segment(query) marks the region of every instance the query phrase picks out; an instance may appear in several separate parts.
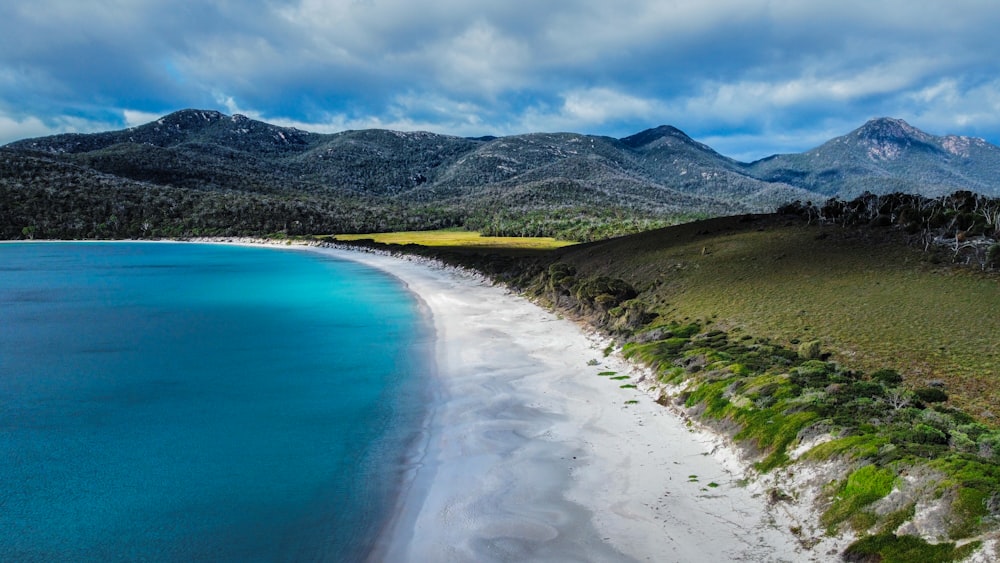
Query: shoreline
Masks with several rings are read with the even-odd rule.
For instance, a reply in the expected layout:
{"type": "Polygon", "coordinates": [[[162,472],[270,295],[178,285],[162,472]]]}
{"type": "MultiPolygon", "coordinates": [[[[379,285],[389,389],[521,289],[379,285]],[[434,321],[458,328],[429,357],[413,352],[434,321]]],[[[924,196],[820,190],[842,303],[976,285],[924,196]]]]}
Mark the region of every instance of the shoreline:
{"type": "Polygon", "coordinates": [[[429,383],[431,404],[413,449],[403,453],[398,501],[368,560],[415,561],[835,561],[845,544],[844,538],[827,538],[807,547],[791,528],[818,522],[818,517],[805,503],[770,505],[764,478],[746,481],[750,468],[727,438],[689,421],[677,407],[662,407],[641,391],[646,372],[615,355],[603,357],[604,342],[576,325],[484,280],[482,276],[425,259],[308,244],[227,237],[174,242],[216,243],[303,250],[371,266],[399,279],[429,313],[435,336],[436,374],[429,383]],[[597,375],[608,370],[631,379],[615,381],[597,375]]]}
{"type": "Polygon", "coordinates": [[[746,484],[747,466],[722,436],[690,424],[675,411],[657,404],[641,390],[620,387],[628,383],[641,385],[645,372],[620,358],[603,356],[604,342],[574,324],[472,274],[422,259],[307,245],[310,251],[375,267],[401,280],[430,310],[437,337],[437,401],[429,411],[423,455],[410,482],[403,485],[399,508],[379,542],[371,560],[414,561],[517,561],[534,560],[629,561],[664,560],[835,561],[844,541],[834,537],[807,548],[791,530],[803,515],[769,505],[763,482],[746,484]],[[608,370],[632,379],[615,381],[597,375],[608,370]]]}

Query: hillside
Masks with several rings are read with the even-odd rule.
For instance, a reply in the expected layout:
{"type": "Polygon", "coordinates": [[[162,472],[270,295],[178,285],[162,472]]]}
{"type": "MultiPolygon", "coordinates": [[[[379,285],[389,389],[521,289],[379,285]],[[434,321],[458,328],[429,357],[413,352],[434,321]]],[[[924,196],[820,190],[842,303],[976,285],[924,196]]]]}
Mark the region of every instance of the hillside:
{"type": "Polygon", "coordinates": [[[872,120],[848,134],[831,140],[816,148],[801,154],[777,155],[752,163],[747,168],[748,173],[764,181],[783,182],[828,196],[850,199],[866,191],[878,194],[897,192],[915,193],[932,197],[944,195],[960,190],[968,190],[991,196],[1000,196],[1000,149],[981,139],[951,135],[940,137],[927,134],[898,119],[881,118],[872,120]]]}
{"type": "Polygon", "coordinates": [[[553,258],[591,276],[608,276],[625,280],[638,290],[640,296],[660,318],[676,320],[697,319],[730,332],[766,337],[787,343],[817,340],[841,362],[870,372],[885,367],[897,368],[916,386],[935,380],[945,381],[954,401],[982,415],[1000,406],[1000,391],[992,382],[995,366],[1000,365],[1000,350],[992,340],[1000,331],[1000,293],[994,278],[937,266],[919,249],[911,248],[883,232],[800,225],[777,217],[724,218],[678,226],[617,239],[566,248],[553,258]],[[955,331],[958,326],[976,326],[975,331],[955,331]]]}
{"type": "Polygon", "coordinates": [[[822,201],[832,196],[850,197],[864,190],[886,193],[899,190],[936,196],[962,189],[991,194],[997,192],[996,172],[1000,170],[1000,149],[981,140],[962,137],[933,137],[894,119],[873,120],[857,131],[801,155],[780,155],[749,164],[729,159],[671,126],[660,126],[620,139],[571,133],[539,133],[502,137],[463,138],[432,133],[371,130],[319,134],[268,124],[239,115],[228,116],[214,111],[184,110],[127,130],[90,134],[70,134],[19,141],[2,148],[0,226],[4,237],[17,237],[27,227],[39,238],[74,238],[196,235],[383,231],[463,226],[495,235],[552,236],[576,240],[595,240],[703,217],[769,211],[788,201],[822,201]],[[156,197],[125,197],[107,202],[103,197],[149,189],[156,197]],[[64,202],[57,211],[39,205],[52,197],[64,202]],[[197,210],[197,221],[177,215],[181,208],[197,210]],[[97,229],[98,225],[117,222],[118,230],[97,229]],[[47,171],[26,175],[25,168],[47,171]]]}
{"type": "Polygon", "coordinates": [[[1000,431],[996,430],[1000,395],[996,383],[1000,354],[994,338],[1000,331],[1000,296],[997,275],[940,265],[934,256],[907,244],[900,233],[887,228],[807,225],[800,220],[776,215],[713,220],[558,250],[544,274],[527,287],[539,297],[586,315],[619,335],[622,354],[651,366],[656,380],[644,382],[662,402],[684,408],[689,415],[730,434],[748,452],[757,470],[771,476],[773,501],[807,503],[820,513],[819,521],[801,529],[804,542],[819,535],[854,533],[860,539],[845,551],[848,560],[866,560],[861,554],[879,554],[885,561],[962,559],[985,540],[996,540],[1000,502],[1000,431]]]}
{"type": "MultiPolygon", "coordinates": [[[[996,384],[1000,353],[994,337],[1000,330],[1000,294],[996,270],[948,264],[954,256],[946,238],[925,251],[918,235],[909,235],[903,225],[844,224],[803,214],[769,214],[710,219],[614,239],[538,252],[406,247],[410,251],[474,268],[614,338],[613,349],[650,368],[649,375],[638,381],[617,375],[608,385],[642,388],[659,402],[732,437],[768,485],[771,502],[809,506],[820,517],[796,530],[807,549],[819,536],[849,534],[859,539],[845,551],[845,559],[899,561],[957,561],[985,543],[989,554],[996,549],[1000,516],[1000,396],[996,384]]],[[[988,232],[995,245],[1000,232],[988,232]]]]}

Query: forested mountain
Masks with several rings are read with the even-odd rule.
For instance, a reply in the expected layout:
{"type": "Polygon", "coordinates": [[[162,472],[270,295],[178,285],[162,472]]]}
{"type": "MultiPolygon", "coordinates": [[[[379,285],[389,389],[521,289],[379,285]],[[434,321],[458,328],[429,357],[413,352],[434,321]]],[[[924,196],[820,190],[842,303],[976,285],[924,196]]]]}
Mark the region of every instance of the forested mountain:
{"type": "Polygon", "coordinates": [[[997,187],[990,172],[1000,170],[1000,149],[981,140],[962,137],[932,137],[896,120],[875,120],[850,134],[804,154],[775,156],[750,164],[730,160],[673,127],[663,126],[621,139],[568,133],[543,133],[501,137],[464,138],[430,133],[371,130],[316,134],[213,111],[183,110],[139,127],[97,134],[70,134],[18,141],[0,149],[0,237],[9,238],[28,236],[65,238],[229,234],[356,232],[466,225],[492,234],[553,235],[585,240],[640,230],[685,218],[769,210],[790,200],[821,201],[831,196],[849,196],[866,189],[878,193],[902,190],[932,195],[964,189],[996,195],[997,187]]]}

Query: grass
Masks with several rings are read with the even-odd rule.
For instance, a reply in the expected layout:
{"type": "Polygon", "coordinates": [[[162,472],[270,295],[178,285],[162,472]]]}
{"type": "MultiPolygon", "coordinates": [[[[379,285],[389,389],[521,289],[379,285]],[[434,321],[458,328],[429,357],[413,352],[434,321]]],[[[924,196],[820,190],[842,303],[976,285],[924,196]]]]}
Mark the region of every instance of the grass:
{"type": "Polygon", "coordinates": [[[844,554],[844,561],[880,561],[884,563],[948,563],[961,560],[968,556],[980,546],[979,542],[972,542],[959,548],[953,543],[931,544],[920,538],[913,536],[896,536],[890,533],[863,537],[848,547],[844,554]]]}
{"type": "Polygon", "coordinates": [[[832,485],[832,502],[821,519],[830,534],[837,534],[845,521],[858,533],[892,531],[914,516],[914,504],[890,514],[878,514],[867,507],[890,493],[901,470],[922,464],[941,473],[938,494],[951,494],[949,537],[956,540],[974,537],[991,523],[988,505],[995,502],[1000,475],[997,457],[985,452],[1000,442],[1000,433],[958,410],[939,403],[918,401],[919,393],[910,393],[913,404],[891,403],[907,392],[900,389],[900,374],[886,368],[867,374],[820,359],[805,359],[816,355],[813,349],[792,350],[763,339],[736,337],[716,328],[692,330],[689,325],[674,324],[659,333],[664,340],[624,345],[623,353],[655,365],[672,365],[670,373],[687,385],[682,397],[688,408],[699,408],[702,417],[736,423],[735,440],[755,447],[761,458],[754,466],[765,472],[790,463],[789,448],[798,441],[802,431],[816,424],[839,437],[812,448],[804,459],[823,460],[838,457],[854,463],[854,470],[832,485]]]}
{"type": "MultiPolygon", "coordinates": [[[[840,486],[831,505],[821,517],[821,521],[832,534],[838,524],[852,518],[863,517],[862,509],[889,494],[896,480],[896,472],[873,465],[866,465],[852,472],[840,486]]],[[[874,522],[866,522],[868,526],[857,526],[866,529],[874,522]]]]}
{"type": "Polygon", "coordinates": [[[576,243],[547,237],[499,237],[483,236],[477,232],[453,229],[442,230],[399,232],[364,234],[340,234],[327,237],[337,241],[373,240],[378,243],[403,245],[412,244],[434,247],[446,247],[490,249],[517,249],[546,250],[564,247],[576,243]]]}
{"type": "Polygon", "coordinates": [[[980,531],[983,525],[991,516],[986,506],[990,499],[999,494],[997,485],[1000,481],[1000,464],[987,462],[969,455],[955,454],[933,461],[931,466],[945,474],[948,478],[939,486],[956,488],[956,494],[951,509],[953,519],[949,531],[950,538],[957,539],[972,536],[980,531]]]}
{"type": "Polygon", "coordinates": [[[944,381],[953,403],[980,417],[1000,404],[1000,386],[995,385],[1000,356],[1000,290],[995,276],[941,268],[927,262],[927,254],[894,242],[858,235],[856,231],[769,222],[743,224],[733,217],[674,227],[651,233],[563,249],[560,259],[591,275],[620,276],[641,291],[640,298],[663,318],[711,321],[716,326],[793,345],[816,341],[840,363],[865,371],[890,366],[896,367],[912,387],[933,379],[944,381]]]}
{"type": "Polygon", "coordinates": [[[883,516],[868,507],[889,493],[901,469],[928,465],[944,475],[936,494],[952,499],[949,535],[954,540],[972,538],[995,524],[986,508],[999,502],[994,494],[1000,482],[1000,435],[990,410],[1000,403],[1000,386],[995,385],[1000,358],[1000,293],[995,275],[935,266],[926,255],[873,230],[805,226],[774,217],[767,219],[722,218],[624,238],[541,251],[531,257],[538,264],[522,287],[619,338],[623,355],[653,367],[662,382],[685,383],[684,404],[734,430],[736,440],[757,450],[761,472],[791,463],[789,451],[806,429],[838,436],[806,453],[806,459],[842,458],[853,466],[832,485],[834,498],[822,521],[832,533],[847,521],[858,533],[873,533],[852,546],[858,559],[874,554],[886,560],[948,560],[969,549],[892,535],[902,521],[913,517],[913,505],[883,516]],[[633,289],[623,300],[591,290],[600,279],[633,289]],[[933,379],[943,382],[948,400],[943,403],[928,395],[933,379]]]}

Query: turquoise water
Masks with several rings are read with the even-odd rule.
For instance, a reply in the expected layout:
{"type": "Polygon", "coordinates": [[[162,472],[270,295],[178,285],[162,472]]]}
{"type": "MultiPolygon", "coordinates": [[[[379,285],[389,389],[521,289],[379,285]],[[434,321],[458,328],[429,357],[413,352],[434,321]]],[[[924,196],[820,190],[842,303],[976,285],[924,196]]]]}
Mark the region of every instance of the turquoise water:
{"type": "Polygon", "coordinates": [[[0,244],[0,561],[339,561],[360,559],[368,550],[394,503],[405,455],[421,426],[431,334],[415,300],[395,279],[367,267],[306,252],[208,245],[117,243],[0,244]]]}

